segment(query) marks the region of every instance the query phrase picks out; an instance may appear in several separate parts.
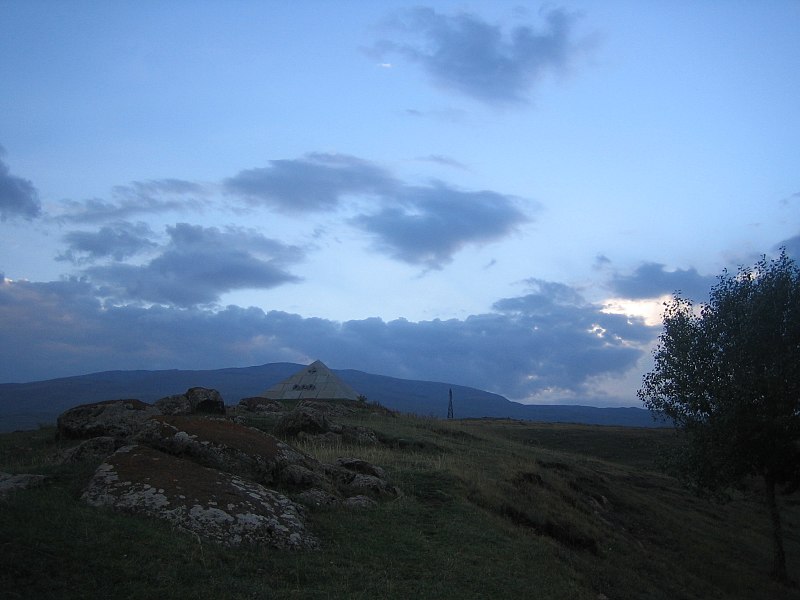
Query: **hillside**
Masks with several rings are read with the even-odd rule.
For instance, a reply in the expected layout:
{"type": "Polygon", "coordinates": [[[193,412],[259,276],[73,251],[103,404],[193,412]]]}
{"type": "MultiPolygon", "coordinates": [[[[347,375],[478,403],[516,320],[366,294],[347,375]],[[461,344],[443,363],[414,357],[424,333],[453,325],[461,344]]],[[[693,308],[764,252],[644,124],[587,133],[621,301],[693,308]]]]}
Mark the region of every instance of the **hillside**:
{"type": "MultiPolygon", "coordinates": [[[[53,423],[58,414],[75,405],[111,399],[134,398],[147,402],[152,402],[167,395],[181,393],[190,387],[199,386],[217,389],[229,405],[236,404],[242,398],[256,395],[300,369],[302,365],[291,363],[272,363],[253,367],[209,370],[113,371],[35,382],[0,384],[0,432],[34,428],[41,424],[53,423]]],[[[599,408],[588,406],[556,405],[526,405],[510,401],[502,396],[473,388],[446,383],[402,379],[350,370],[334,371],[346,382],[371,400],[398,411],[421,415],[446,416],[449,389],[453,389],[456,417],[499,417],[551,422],[566,422],[649,427],[656,425],[648,412],[637,408],[599,408]]]]}
{"type": "MultiPolygon", "coordinates": [[[[653,467],[660,451],[675,442],[669,430],[530,423],[487,419],[451,421],[400,415],[393,416],[365,413],[342,417],[343,422],[373,429],[382,443],[369,445],[286,440],[326,463],[340,456],[358,457],[383,467],[402,492],[401,497],[366,510],[320,508],[308,510],[309,525],[322,542],[319,550],[283,551],[262,547],[231,549],[176,531],[159,521],[113,513],[84,505],[77,499],[99,460],[64,466],[56,458],[67,444],[56,440],[53,428],[0,435],[0,471],[51,474],[50,485],[11,494],[0,514],[0,587],[8,598],[345,598],[561,598],[594,600],[628,598],[673,599],[800,599],[798,588],[784,588],[770,581],[770,527],[757,489],[741,491],[730,504],[718,505],[694,496],[653,467]]],[[[800,496],[782,498],[789,572],[800,573],[800,496]]],[[[247,424],[272,432],[273,417],[250,417],[247,424]]]]}

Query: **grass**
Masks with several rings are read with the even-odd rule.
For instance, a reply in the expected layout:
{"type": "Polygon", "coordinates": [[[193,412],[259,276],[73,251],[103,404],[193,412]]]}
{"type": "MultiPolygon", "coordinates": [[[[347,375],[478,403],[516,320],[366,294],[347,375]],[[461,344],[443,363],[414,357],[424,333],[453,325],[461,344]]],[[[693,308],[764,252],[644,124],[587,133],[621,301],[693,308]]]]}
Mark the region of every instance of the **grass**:
{"type": "MultiPolygon", "coordinates": [[[[542,598],[797,598],[800,590],[777,585],[766,576],[771,565],[770,528],[759,498],[742,495],[726,506],[698,499],[655,468],[661,448],[673,443],[669,432],[639,429],[539,424],[500,420],[447,421],[402,415],[394,417],[363,413],[338,421],[374,428],[383,444],[376,446],[301,442],[299,448],[327,463],[341,456],[359,457],[384,467],[404,493],[401,498],[364,511],[321,509],[309,512],[309,525],[324,543],[320,551],[280,552],[267,548],[227,549],[175,531],[159,521],[125,516],[84,506],[78,496],[96,464],[58,465],[60,447],[51,428],[0,436],[0,470],[50,474],[50,485],[10,495],[0,511],[0,587],[7,598],[409,598],[537,597],[542,598]]],[[[789,572],[800,573],[800,502],[797,497],[782,499],[789,572]]],[[[273,416],[253,418],[249,423],[270,430],[273,416]]]]}

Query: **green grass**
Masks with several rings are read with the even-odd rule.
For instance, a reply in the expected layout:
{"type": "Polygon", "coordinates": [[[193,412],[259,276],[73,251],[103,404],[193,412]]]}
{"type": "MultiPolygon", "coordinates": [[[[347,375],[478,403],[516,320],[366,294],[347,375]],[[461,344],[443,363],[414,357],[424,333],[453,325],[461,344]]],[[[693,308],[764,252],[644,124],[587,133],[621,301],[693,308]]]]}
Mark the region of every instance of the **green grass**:
{"type": "MultiPolygon", "coordinates": [[[[79,501],[81,489],[97,464],[58,465],[59,446],[51,429],[0,436],[0,470],[52,474],[50,485],[14,494],[0,507],[0,587],[7,598],[491,598],[650,598],[800,598],[798,589],[778,586],[767,577],[771,562],[770,529],[759,498],[742,495],[726,506],[696,498],[655,468],[661,448],[673,443],[670,432],[639,429],[540,424],[498,420],[447,421],[407,416],[394,417],[362,414],[345,421],[374,428],[384,444],[368,446],[306,442],[297,445],[324,462],[351,455],[383,466],[404,493],[399,499],[362,511],[323,509],[308,512],[309,525],[324,543],[320,551],[282,552],[260,547],[230,550],[175,531],[163,523],[90,508],[79,501]]],[[[782,498],[789,573],[800,573],[800,500],[782,498]]],[[[273,418],[252,419],[251,424],[270,430],[273,418]]]]}

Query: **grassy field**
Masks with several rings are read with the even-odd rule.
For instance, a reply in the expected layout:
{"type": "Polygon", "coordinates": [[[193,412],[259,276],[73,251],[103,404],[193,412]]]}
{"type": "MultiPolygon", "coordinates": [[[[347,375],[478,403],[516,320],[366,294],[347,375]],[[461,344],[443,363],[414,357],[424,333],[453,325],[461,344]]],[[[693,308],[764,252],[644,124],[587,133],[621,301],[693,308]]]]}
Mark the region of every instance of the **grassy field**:
{"type": "MultiPolygon", "coordinates": [[[[301,449],[325,462],[340,456],[356,456],[385,467],[404,496],[369,510],[320,509],[309,513],[310,526],[324,543],[320,551],[280,552],[267,548],[226,549],[176,531],[158,521],[124,516],[84,506],[77,498],[96,464],[59,465],[55,458],[61,448],[53,429],[0,435],[0,471],[51,474],[50,485],[12,494],[0,507],[0,589],[4,598],[515,598],[800,599],[800,590],[775,585],[767,576],[771,563],[770,528],[759,497],[744,492],[724,506],[697,498],[657,470],[658,456],[674,442],[671,431],[485,420],[454,421],[364,414],[346,421],[373,428],[384,442],[380,447],[302,443],[301,449]]],[[[782,498],[789,572],[800,574],[800,497],[782,498]]],[[[273,421],[263,417],[250,423],[269,431],[273,421]]]]}

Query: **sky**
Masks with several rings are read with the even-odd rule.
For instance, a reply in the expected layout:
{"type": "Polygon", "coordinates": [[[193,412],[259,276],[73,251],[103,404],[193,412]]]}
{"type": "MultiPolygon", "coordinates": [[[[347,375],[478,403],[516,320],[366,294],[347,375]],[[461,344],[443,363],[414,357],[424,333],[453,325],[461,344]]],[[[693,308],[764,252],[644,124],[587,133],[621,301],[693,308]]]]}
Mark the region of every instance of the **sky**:
{"type": "Polygon", "coordinates": [[[363,1],[233,2],[0,0],[0,382],[23,382],[116,369],[208,369],[321,359],[330,367],[479,387],[521,402],[637,406],[636,392],[651,363],[664,301],[676,292],[702,303],[719,274],[785,249],[800,259],[800,1],[431,2],[363,1]]]}

